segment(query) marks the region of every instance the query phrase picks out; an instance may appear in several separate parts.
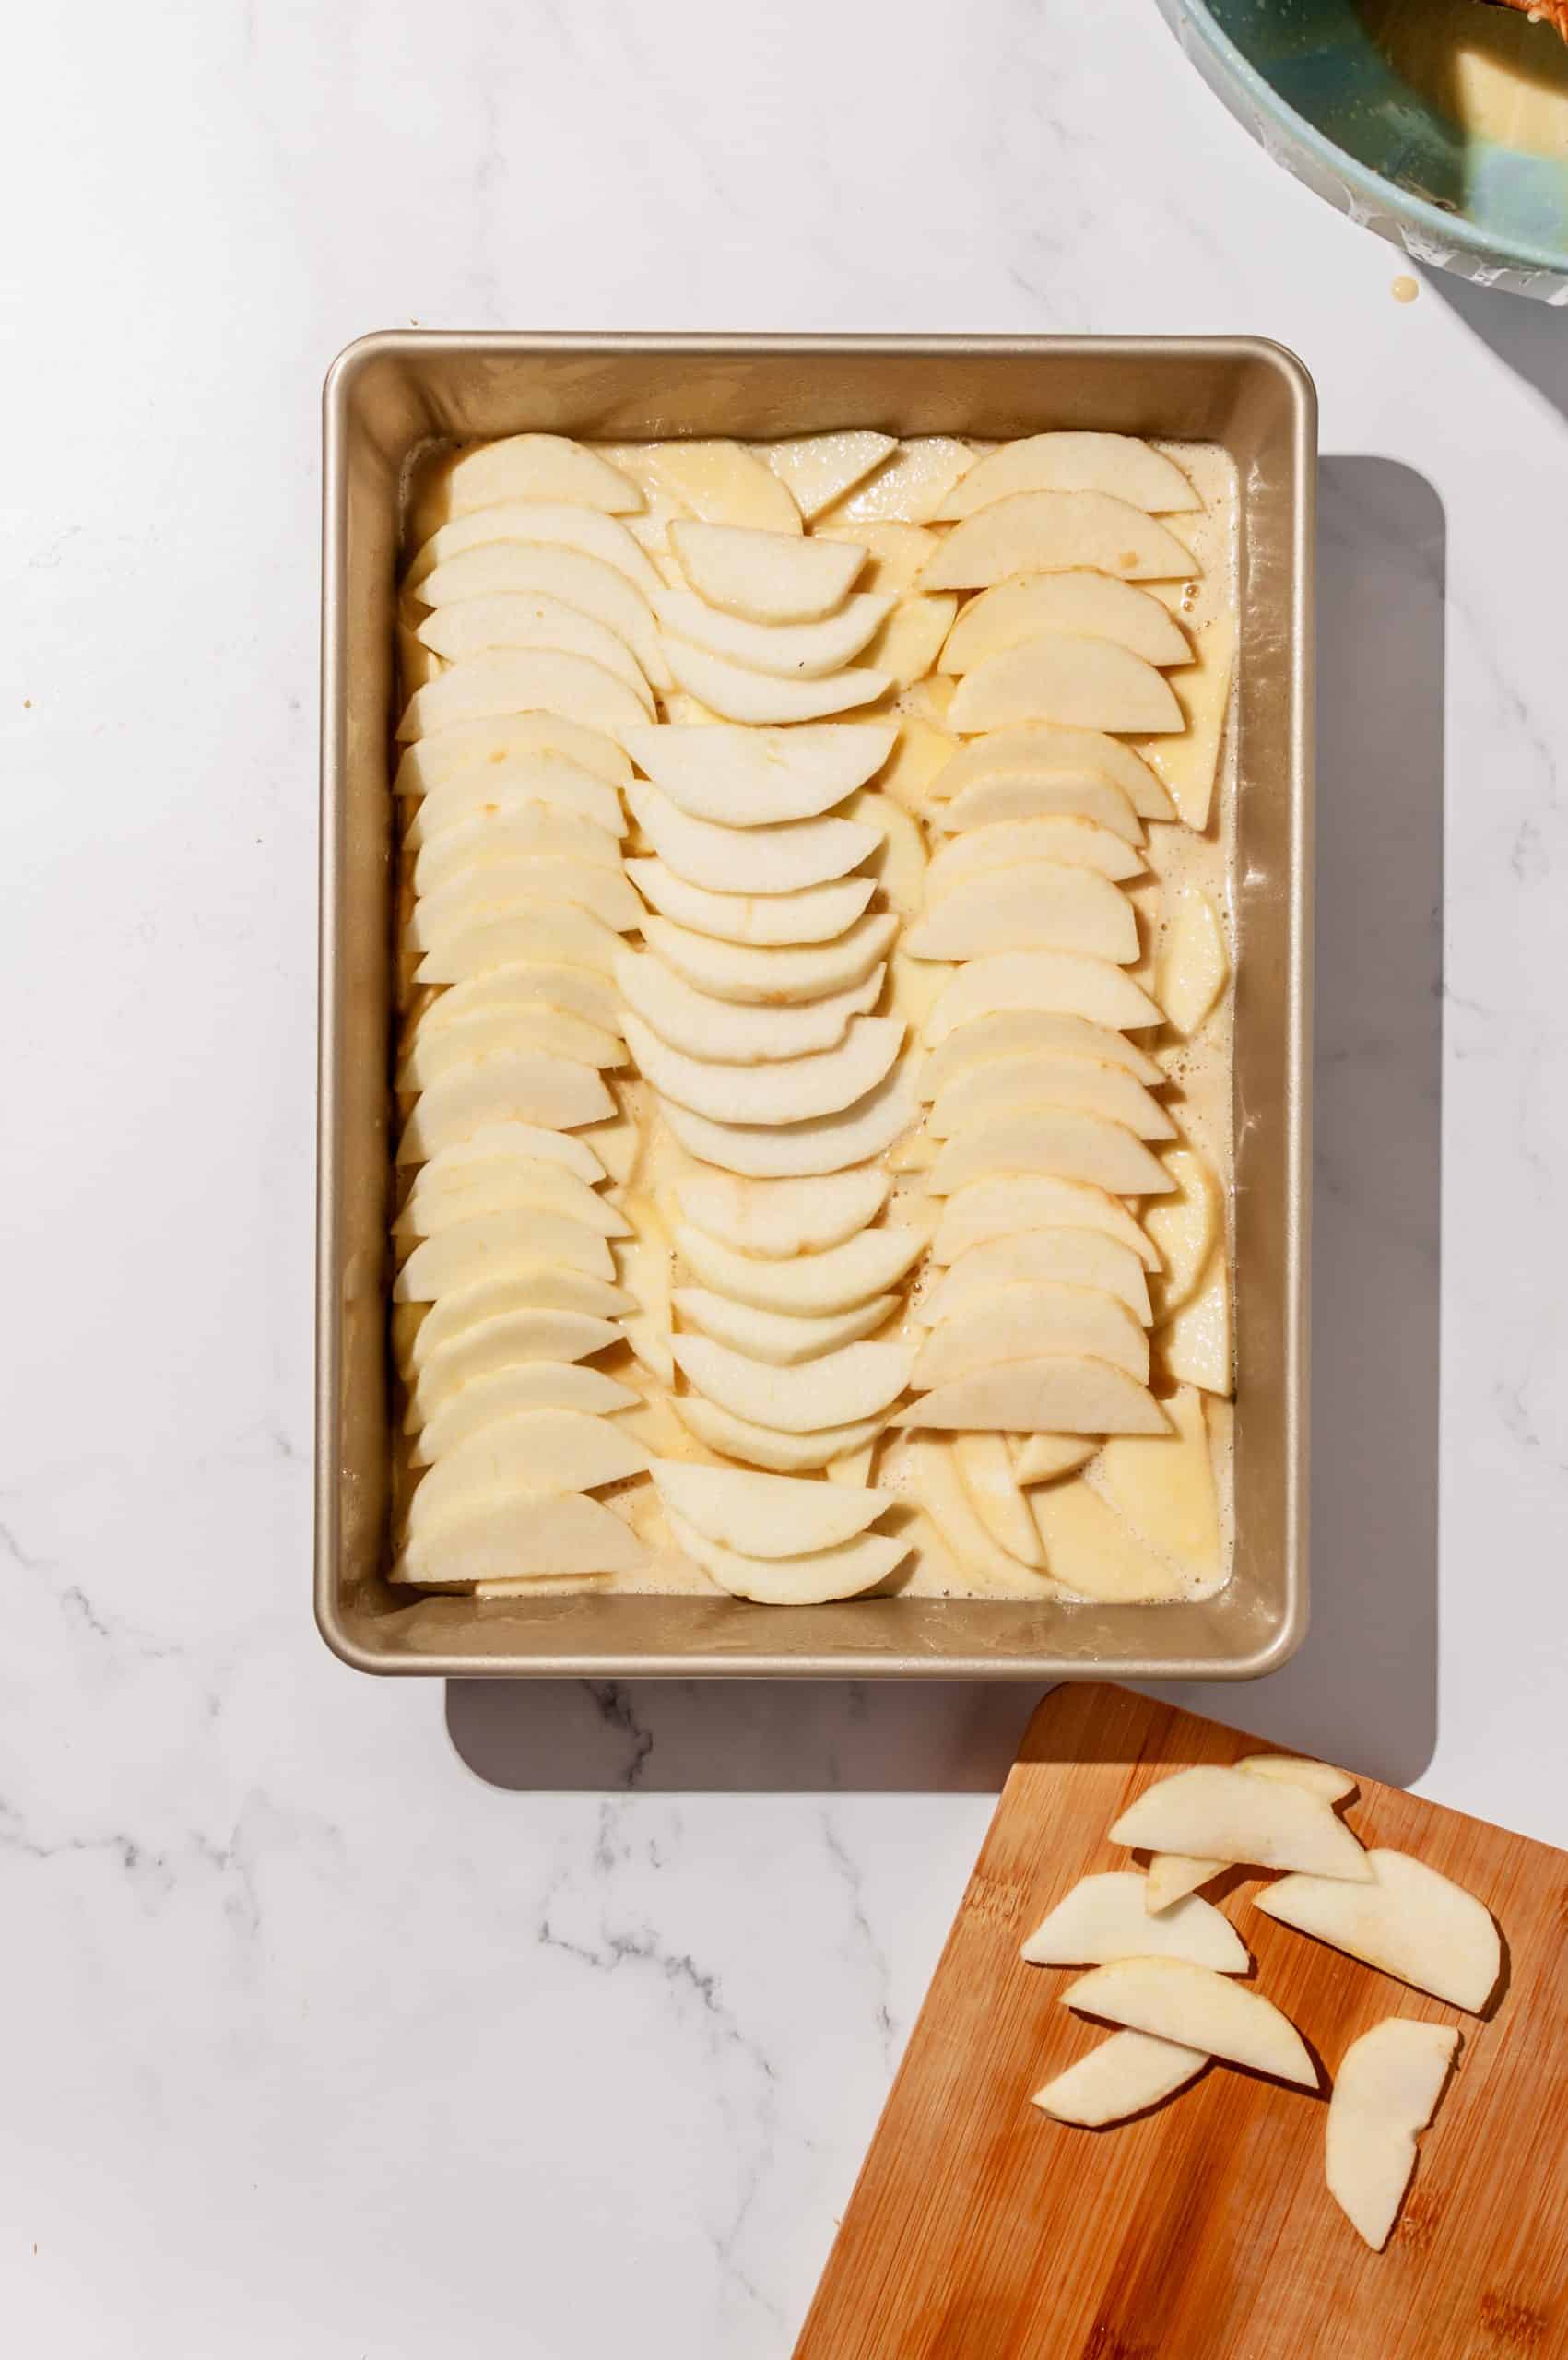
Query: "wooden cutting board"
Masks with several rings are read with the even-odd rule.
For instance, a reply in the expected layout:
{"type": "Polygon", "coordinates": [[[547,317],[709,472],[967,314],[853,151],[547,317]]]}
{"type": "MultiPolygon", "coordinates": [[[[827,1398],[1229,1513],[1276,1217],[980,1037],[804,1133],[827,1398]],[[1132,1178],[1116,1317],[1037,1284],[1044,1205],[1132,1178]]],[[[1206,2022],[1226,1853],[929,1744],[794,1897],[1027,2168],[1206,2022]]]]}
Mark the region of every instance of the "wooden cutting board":
{"type": "Polygon", "coordinates": [[[1028,2103],[1032,2093],[1107,2035],[1057,2003],[1076,1971],[1024,1965],[1020,1941],[1082,1873],[1133,1864],[1104,1831],[1138,1792],[1173,1769],[1272,1750],[1256,1739],[1112,1686],[1058,1688],[1037,1709],[1006,1787],[800,2338],[796,2360],[1541,2360],[1568,2351],[1568,1856],[1364,1779],[1347,1818],[1365,1842],[1409,1850],[1473,1891],[1496,1916],[1507,1945],[1502,1994],[1483,2023],[1269,1920],[1248,1904],[1262,1880],[1241,1870],[1210,1886],[1256,1958],[1256,1984],[1289,2014],[1327,2070],[1320,2097],[1216,2063],[1183,2094],[1129,2124],[1094,2131],[1053,2123],[1028,2103]],[[1323,2175],[1326,2082],[1351,2039],[1391,2012],[1461,2026],[1460,2065],[1421,2147],[1414,2183],[1385,2252],[1368,2250],[1327,2195],[1323,2175]]]}

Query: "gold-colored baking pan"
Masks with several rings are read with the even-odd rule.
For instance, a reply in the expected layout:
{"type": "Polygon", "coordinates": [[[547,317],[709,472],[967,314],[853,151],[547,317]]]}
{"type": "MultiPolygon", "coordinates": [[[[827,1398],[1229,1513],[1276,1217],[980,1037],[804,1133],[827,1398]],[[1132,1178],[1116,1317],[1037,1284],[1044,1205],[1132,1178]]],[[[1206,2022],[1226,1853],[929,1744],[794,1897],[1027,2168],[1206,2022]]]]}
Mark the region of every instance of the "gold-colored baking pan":
{"type": "Polygon", "coordinates": [[[345,1661],[367,1671],[457,1676],[712,1676],[1244,1679],[1278,1667],[1305,1631],[1308,1188],[1311,985],[1314,389],[1302,365],[1279,346],[1253,338],[838,338],[386,333],[360,339],[335,362],[325,385],[315,1611],[324,1638],[345,1661]],[[700,1596],[407,1599],[389,1587],[388,1247],[393,867],[388,750],[394,691],[395,586],[403,501],[413,458],[437,442],[539,429],[617,441],[697,434],[768,438],[848,427],[1001,438],[1070,426],[1215,442],[1231,453],[1238,473],[1240,662],[1232,724],[1237,768],[1234,1237],[1240,1388],[1234,1427],[1235,1543],[1232,1581],[1204,1602],[1116,1605],[880,1599],[785,1611],[700,1596]]]}

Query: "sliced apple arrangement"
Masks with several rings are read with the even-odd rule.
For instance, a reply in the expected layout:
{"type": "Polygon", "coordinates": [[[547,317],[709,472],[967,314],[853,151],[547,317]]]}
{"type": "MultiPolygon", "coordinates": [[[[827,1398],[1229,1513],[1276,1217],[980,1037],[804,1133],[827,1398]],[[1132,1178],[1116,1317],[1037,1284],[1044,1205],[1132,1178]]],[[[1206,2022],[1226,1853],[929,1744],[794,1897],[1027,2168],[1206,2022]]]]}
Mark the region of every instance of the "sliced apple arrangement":
{"type": "MultiPolygon", "coordinates": [[[[1100,2129],[1163,2104],[1217,2061],[1316,2091],[1320,2074],[1297,2029],[1263,1993],[1228,1979],[1247,1974],[1253,1962],[1231,1920],[1193,1889],[1232,1867],[1287,1871],[1253,1896],[1257,1909],[1453,2006],[1481,2015],[1498,1987],[1503,1957],[1498,1927],[1477,1897],[1406,1853],[1363,1847],[1334,1808],[1356,1793],[1356,1781],[1328,1764],[1268,1753],[1178,1772],[1147,1788],[1109,1829],[1111,1842],[1150,1854],[1148,1869],[1087,1875],[1059,1899],[1020,1947],[1030,1965],[1090,1967],[1060,1995],[1063,2004],[1118,2029],[1033,2095],[1032,2104],[1061,2123],[1100,2129]]],[[[1390,2236],[1416,2163],[1416,2135],[1432,2122],[1460,2045],[1456,2027],[1388,2017],[1349,2046],[1333,2085],[1326,2123],[1326,2171],[1328,2189],[1366,2243],[1379,2250],[1390,2236]]]]}
{"type": "Polygon", "coordinates": [[[1003,1594],[1125,1599],[1197,1593],[1220,1579],[1223,1547],[1210,1411],[1232,1387],[1224,1196],[1213,1162],[1163,1098],[1172,1060],[1210,1023],[1230,975],[1223,922],[1195,887],[1160,912],[1149,827],[1208,823],[1230,672],[1195,660],[1181,603],[1199,567],[1180,532],[1204,503],[1173,459],[1131,437],[1059,431],[995,447],[853,429],[763,444],[705,441],[592,447],[534,432],[463,452],[419,495],[399,629],[408,698],[398,726],[405,879],[395,1337],[411,1443],[399,1580],[504,1594],[512,1586],[648,1573],[650,1540],[737,1596],[784,1603],[861,1594],[937,1538],[956,1572],[1003,1594]],[[828,1539],[796,1493],[854,1491],[874,1505],[863,1528],[828,1539]],[[677,1469],[747,1477],[713,1530],[713,1492],[679,1493],[677,1469]],[[802,1542],[776,1557],[755,1540],[773,1521],[802,1542]]]}

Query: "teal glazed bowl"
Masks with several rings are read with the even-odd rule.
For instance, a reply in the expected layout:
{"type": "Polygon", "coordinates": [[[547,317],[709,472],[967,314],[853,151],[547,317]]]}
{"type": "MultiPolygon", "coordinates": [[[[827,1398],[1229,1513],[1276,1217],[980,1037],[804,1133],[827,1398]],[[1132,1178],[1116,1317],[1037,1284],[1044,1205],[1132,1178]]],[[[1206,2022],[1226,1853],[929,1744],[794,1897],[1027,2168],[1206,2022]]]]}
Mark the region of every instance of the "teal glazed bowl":
{"type": "Polygon", "coordinates": [[[1568,304],[1568,157],[1547,157],[1469,136],[1395,73],[1365,30],[1351,0],[1158,0],[1187,58],[1230,112],[1276,161],[1343,213],[1397,245],[1410,259],[1558,305],[1568,304]]]}

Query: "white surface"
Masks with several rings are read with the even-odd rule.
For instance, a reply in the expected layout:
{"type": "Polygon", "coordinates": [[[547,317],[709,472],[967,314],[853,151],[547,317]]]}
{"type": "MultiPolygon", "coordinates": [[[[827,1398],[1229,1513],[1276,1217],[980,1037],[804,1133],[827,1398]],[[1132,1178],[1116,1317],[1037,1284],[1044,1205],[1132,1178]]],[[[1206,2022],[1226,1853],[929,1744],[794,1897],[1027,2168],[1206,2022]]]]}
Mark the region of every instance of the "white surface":
{"type": "Polygon", "coordinates": [[[1561,572],[1568,358],[1553,314],[1434,280],[1408,309],[1390,299],[1397,258],[1279,176],[1199,87],[1142,0],[1079,6],[605,5],[58,0],[9,28],[5,173],[6,996],[6,1637],[0,1650],[0,1986],[8,2034],[0,2121],[0,2306],[13,2347],[46,2360],[274,2354],[302,2360],[594,2360],[611,2349],[745,2360],[788,2351],[1030,1701],[1021,1692],[464,1692],[359,1680],[327,1658],[307,1616],[318,384],[338,347],[372,325],[1267,332],[1297,348],[1320,383],[1325,471],[1315,1634],[1275,1682],[1207,1699],[1251,1726],[1566,1843],[1563,1571],[1568,1473],[1561,1240],[1568,1197],[1568,1034],[1562,1013],[1568,708],[1561,572]]]}

